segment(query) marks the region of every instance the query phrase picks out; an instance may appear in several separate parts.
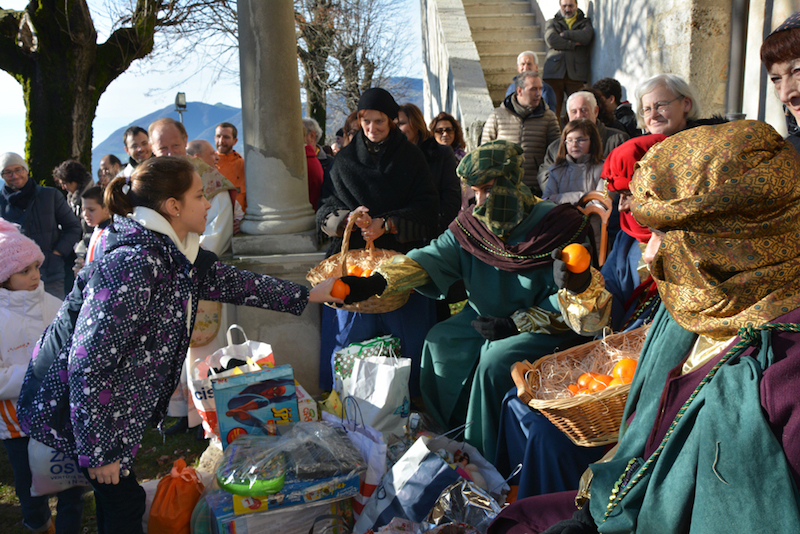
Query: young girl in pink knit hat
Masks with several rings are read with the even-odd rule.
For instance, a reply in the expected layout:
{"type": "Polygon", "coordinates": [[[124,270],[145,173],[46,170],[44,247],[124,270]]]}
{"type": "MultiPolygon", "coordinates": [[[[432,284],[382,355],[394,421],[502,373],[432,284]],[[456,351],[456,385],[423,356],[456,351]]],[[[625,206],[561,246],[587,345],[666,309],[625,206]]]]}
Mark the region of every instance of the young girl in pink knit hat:
{"type": "Polygon", "coordinates": [[[39,267],[44,260],[44,255],[35,242],[20,233],[16,225],[0,218],[0,278],[0,436],[6,449],[14,473],[15,487],[22,511],[24,525],[34,532],[77,532],[81,530],[84,487],[75,487],[59,492],[56,520],[52,520],[47,496],[31,497],[32,474],[29,466],[28,451],[29,439],[20,428],[17,418],[16,407],[22,384],[35,345],[45,328],[54,320],[62,302],[44,291],[44,284],[40,279],[39,267]]]}

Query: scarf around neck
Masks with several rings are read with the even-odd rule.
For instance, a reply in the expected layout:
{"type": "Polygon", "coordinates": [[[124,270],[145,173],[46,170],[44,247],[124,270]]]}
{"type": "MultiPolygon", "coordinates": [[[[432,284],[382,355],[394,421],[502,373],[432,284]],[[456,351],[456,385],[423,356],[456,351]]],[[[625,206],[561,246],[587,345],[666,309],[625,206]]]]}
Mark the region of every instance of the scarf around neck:
{"type": "Polygon", "coordinates": [[[25,210],[35,196],[36,188],[36,182],[29,177],[29,178],[25,185],[19,190],[13,190],[5,184],[2,189],[2,194],[9,204],[21,210],[25,210]]]}

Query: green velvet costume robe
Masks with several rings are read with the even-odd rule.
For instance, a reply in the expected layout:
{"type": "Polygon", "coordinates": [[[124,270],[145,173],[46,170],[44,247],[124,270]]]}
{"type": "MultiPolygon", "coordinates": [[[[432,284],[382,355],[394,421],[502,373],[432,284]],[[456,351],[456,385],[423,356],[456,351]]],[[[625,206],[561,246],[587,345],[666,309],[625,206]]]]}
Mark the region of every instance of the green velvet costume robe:
{"type": "MultiPolygon", "coordinates": [[[[557,293],[559,289],[554,280],[552,264],[517,273],[503,271],[476,258],[463,249],[449,229],[428,246],[408,252],[407,256],[417,262],[433,281],[415,289],[430,298],[443,298],[452,283],[464,279],[469,301],[461,313],[435,326],[428,333],[423,349],[421,368],[421,389],[426,408],[447,430],[471,422],[465,431],[466,441],[480,450],[489,461],[494,461],[502,398],[514,386],[509,370],[514,363],[526,359],[532,362],[542,356],[588,341],[563,325],[559,334],[522,333],[496,341],[487,341],[470,324],[477,316],[510,317],[515,311],[536,306],[561,317],[557,293]]],[[[521,242],[546,213],[555,206],[552,202],[544,201],[536,204],[527,218],[510,233],[506,243],[513,245],[521,242]]]]}

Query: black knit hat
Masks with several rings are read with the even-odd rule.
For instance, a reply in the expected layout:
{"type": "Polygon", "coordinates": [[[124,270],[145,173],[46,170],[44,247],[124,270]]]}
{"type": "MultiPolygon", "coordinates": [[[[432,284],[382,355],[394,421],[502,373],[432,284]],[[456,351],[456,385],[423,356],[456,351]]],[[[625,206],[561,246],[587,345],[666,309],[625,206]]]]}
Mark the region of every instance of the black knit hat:
{"type": "Polygon", "coordinates": [[[357,111],[370,109],[379,111],[385,114],[392,120],[396,119],[398,115],[399,106],[389,92],[381,88],[371,88],[363,92],[359,100],[357,111]]]}

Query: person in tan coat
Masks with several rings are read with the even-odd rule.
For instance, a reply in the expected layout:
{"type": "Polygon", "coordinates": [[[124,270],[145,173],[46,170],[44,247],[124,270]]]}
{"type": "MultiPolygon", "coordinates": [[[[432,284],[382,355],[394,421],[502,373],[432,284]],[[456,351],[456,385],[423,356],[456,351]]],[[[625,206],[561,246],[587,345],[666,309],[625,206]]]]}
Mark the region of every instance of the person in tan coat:
{"type": "Polygon", "coordinates": [[[500,139],[519,144],[523,148],[524,166],[523,183],[530,188],[534,195],[540,197],[542,193],[537,180],[538,167],[543,161],[548,145],[560,138],[560,130],[556,116],[541,99],[543,83],[538,73],[533,71],[526,71],[519,74],[516,79],[516,92],[505,98],[502,105],[492,111],[483,128],[481,144],[500,139]]]}

